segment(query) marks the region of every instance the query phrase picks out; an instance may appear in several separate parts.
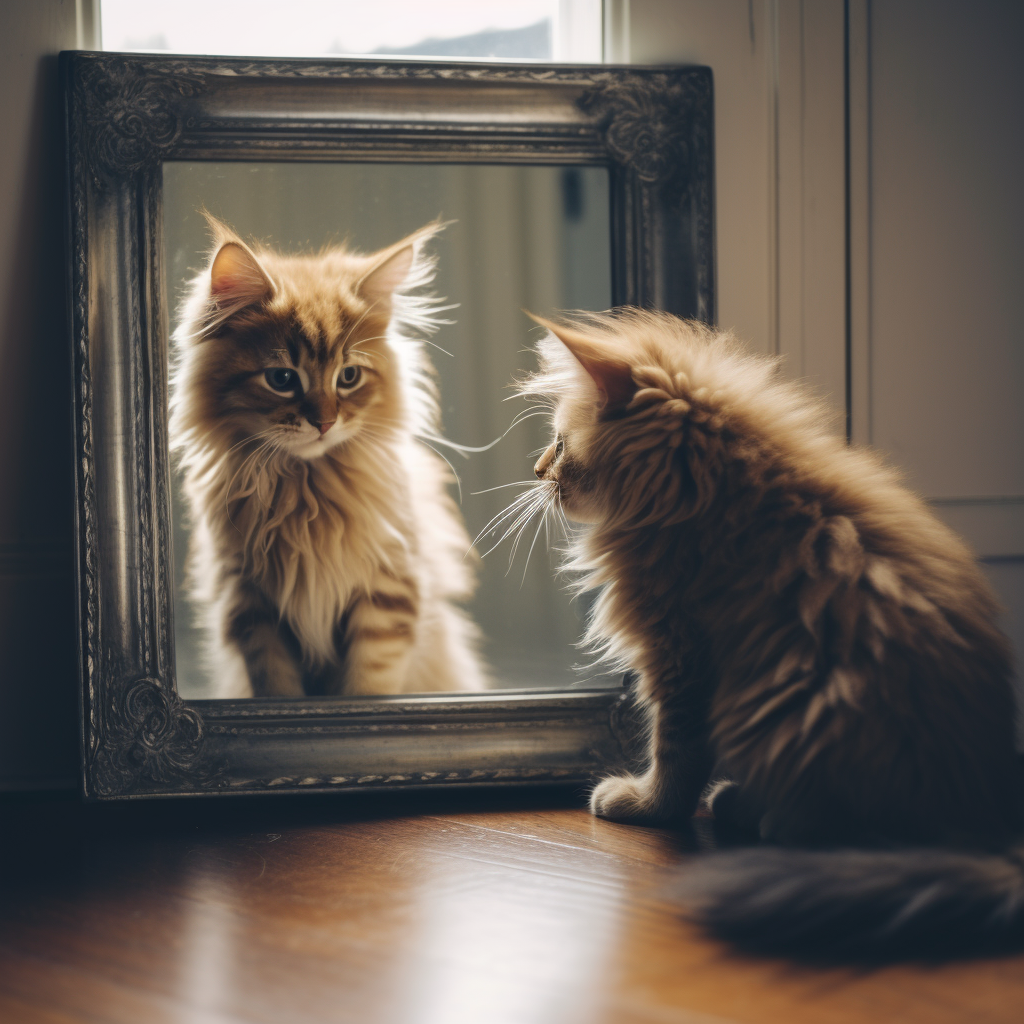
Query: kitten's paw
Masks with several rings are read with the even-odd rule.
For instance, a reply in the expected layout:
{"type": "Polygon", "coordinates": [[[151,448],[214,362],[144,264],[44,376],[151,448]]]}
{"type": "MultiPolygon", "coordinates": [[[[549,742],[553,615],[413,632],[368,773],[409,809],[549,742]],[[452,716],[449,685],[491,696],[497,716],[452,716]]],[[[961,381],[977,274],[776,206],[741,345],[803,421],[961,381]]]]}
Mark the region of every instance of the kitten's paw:
{"type": "Polygon", "coordinates": [[[710,782],[701,798],[701,802],[705,808],[711,812],[717,825],[724,826],[731,830],[738,830],[753,837],[757,835],[761,816],[761,812],[758,807],[740,787],[738,783],[727,777],[710,782]]]}
{"type": "Polygon", "coordinates": [[[699,802],[716,818],[727,820],[738,795],[739,787],[735,781],[729,778],[719,778],[710,782],[705,789],[699,802]]]}
{"type": "Polygon", "coordinates": [[[609,777],[597,784],[590,796],[590,809],[594,815],[614,820],[626,821],[631,820],[648,820],[655,817],[651,797],[644,779],[630,775],[609,777]]]}

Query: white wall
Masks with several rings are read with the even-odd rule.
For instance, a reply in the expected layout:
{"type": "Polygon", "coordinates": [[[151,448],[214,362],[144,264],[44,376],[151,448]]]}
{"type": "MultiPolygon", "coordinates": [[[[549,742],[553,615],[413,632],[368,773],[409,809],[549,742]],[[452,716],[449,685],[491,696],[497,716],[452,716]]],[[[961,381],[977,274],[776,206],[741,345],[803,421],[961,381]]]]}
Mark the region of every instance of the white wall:
{"type": "Polygon", "coordinates": [[[74,783],[78,763],[77,686],[72,569],[72,494],[70,353],[65,314],[61,105],[57,77],[57,51],[76,46],[77,7],[74,0],[5,0],[0,8],[0,191],[0,577],[0,789],[74,783]]]}

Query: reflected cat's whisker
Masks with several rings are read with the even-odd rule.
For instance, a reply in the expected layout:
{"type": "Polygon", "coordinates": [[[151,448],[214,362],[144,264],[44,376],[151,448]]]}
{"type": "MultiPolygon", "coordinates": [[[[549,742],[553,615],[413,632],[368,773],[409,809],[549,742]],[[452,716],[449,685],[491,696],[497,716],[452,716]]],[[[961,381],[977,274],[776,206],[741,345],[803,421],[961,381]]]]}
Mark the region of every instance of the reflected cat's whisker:
{"type": "Polygon", "coordinates": [[[253,452],[246,456],[229,481],[224,491],[225,514],[229,522],[235,525],[230,513],[230,505],[231,501],[245,498],[256,493],[259,485],[254,481],[248,489],[244,486],[237,492],[232,490],[235,481],[247,466],[255,462],[259,455],[269,446],[274,443],[273,438],[268,438],[260,443],[253,452]]]}
{"type": "Polygon", "coordinates": [[[226,500],[233,496],[232,491],[234,483],[237,478],[246,468],[263,450],[270,441],[266,439],[260,442],[253,451],[248,454],[242,461],[237,468],[225,488],[226,500]]]}
{"type": "Polygon", "coordinates": [[[341,342],[341,347],[343,354],[346,350],[348,340],[374,307],[369,304],[367,307],[346,332],[341,342]]]}
{"type": "Polygon", "coordinates": [[[249,442],[269,436],[276,431],[276,427],[272,427],[247,436],[232,446],[225,452],[225,456],[230,454],[238,448],[249,442]]]}
{"type": "Polygon", "coordinates": [[[421,340],[449,357],[454,358],[454,354],[428,338],[424,337],[421,340]]]}

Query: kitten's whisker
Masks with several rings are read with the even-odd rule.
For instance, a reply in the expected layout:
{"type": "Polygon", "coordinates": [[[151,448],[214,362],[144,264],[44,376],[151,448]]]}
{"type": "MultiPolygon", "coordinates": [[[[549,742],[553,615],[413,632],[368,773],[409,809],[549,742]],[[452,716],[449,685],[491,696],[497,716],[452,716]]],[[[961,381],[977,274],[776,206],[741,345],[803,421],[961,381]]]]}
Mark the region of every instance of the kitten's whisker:
{"type": "Polygon", "coordinates": [[[468,452],[473,450],[457,444],[439,435],[431,433],[422,433],[418,435],[421,439],[425,439],[457,451],[464,459],[468,459],[468,452]]]}
{"type": "Polygon", "coordinates": [[[531,507],[518,516],[491,548],[481,555],[481,558],[485,558],[495,550],[511,535],[521,528],[524,522],[528,521],[532,516],[536,509],[531,507]]]}
{"type": "MultiPolygon", "coordinates": [[[[534,510],[532,502],[528,504],[524,503],[521,508],[510,508],[502,519],[507,518],[507,515],[514,512],[516,515],[511,524],[507,527],[502,535],[488,551],[480,557],[485,557],[492,552],[522,524],[524,515],[528,520],[534,510]]],[[[531,494],[529,497],[534,500],[535,495],[531,494]]],[[[495,526],[493,532],[497,530],[497,526],[495,526]]]]}
{"type": "Polygon", "coordinates": [[[547,509],[546,507],[538,522],[527,556],[520,585],[520,590],[524,586],[530,560],[538,538],[542,526],[546,526],[547,518],[547,509]]]}
{"type": "Polygon", "coordinates": [[[508,569],[506,575],[510,572],[522,538],[529,524],[538,511],[542,509],[546,502],[546,496],[538,495],[538,500],[528,507],[520,517],[510,552],[508,569]]]}
{"type": "Polygon", "coordinates": [[[440,435],[432,434],[427,436],[436,443],[444,445],[458,452],[468,459],[468,453],[477,453],[486,452],[502,439],[499,437],[486,446],[480,447],[465,446],[449,440],[440,435]]]}
{"type": "Polygon", "coordinates": [[[501,489],[514,486],[519,486],[531,484],[535,484],[535,481],[527,480],[522,481],[517,481],[499,485],[474,492],[470,492],[472,496],[488,493],[501,489]]]}
{"type": "Polygon", "coordinates": [[[482,538],[497,531],[503,522],[511,516],[519,514],[520,509],[515,504],[506,509],[497,516],[493,517],[491,521],[480,531],[471,543],[471,549],[477,546],[482,538]]]}
{"type": "Polygon", "coordinates": [[[461,480],[453,465],[450,461],[442,452],[435,448],[422,436],[419,438],[421,442],[437,454],[449,467],[454,475],[457,486],[459,497],[459,503],[462,504],[463,498],[461,480]]]}
{"type": "Polygon", "coordinates": [[[540,415],[548,415],[548,409],[528,408],[517,413],[512,422],[509,429],[513,426],[517,425],[524,420],[540,415]]]}
{"type": "Polygon", "coordinates": [[[531,500],[523,504],[522,510],[516,520],[509,528],[505,535],[506,536],[513,532],[516,534],[510,554],[509,565],[510,569],[523,534],[528,524],[539,510],[544,509],[549,501],[549,488],[544,481],[540,487],[534,489],[530,495],[531,500]]]}
{"type": "Polygon", "coordinates": [[[536,486],[514,498],[510,505],[500,512],[489,521],[478,534],[473,542],[474,546],[482,537],[496,529],[499,524],[508,516],[517,511],[519,506],[524,502],[530,499],[536,490],[536,486]]]}
{"type": "Polygon", "coordinates": [[[467,453],[480,453],[487,452],[504,439],[513,428],[525,420],[536,415],[545,414],[546,410],[528,410],[524,413],[518,414],[507,429],[501,435],[485,446],[479,447],[466,446],[452,441],[439,435],[425,435],[435,442],[449,447],[468,457],[467,453]]]}

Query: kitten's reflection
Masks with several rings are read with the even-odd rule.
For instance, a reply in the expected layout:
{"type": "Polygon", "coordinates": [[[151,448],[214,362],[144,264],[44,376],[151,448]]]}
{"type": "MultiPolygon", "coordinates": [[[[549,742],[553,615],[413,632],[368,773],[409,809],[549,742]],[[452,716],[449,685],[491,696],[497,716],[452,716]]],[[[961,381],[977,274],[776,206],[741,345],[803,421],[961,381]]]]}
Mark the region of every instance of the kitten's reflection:
{"type": "Polygon", "coordinates": [[[425,353],[415,331],[431,331],[432,300],[421,292],[434,276],[424,245],[442,226],[435,223],[373,255],[362,255],[338,246],[315,255],[285,255],[247,245],[225,225],[209,217],[214,239],[208,266],[195,279],[174,339],[177,359],[171,393],[171,445],[180,458],[191,515],[190,590],[206,627],[211,676],[217,697],[377,694],[484,688],[486,675],[477,653],[478,630],[457,603],[471,596],[475,580],[464,555],[470,545],[458,511],[446,492],[448,469],[419,439],[437,433],[437,412],[425,353]]]}

